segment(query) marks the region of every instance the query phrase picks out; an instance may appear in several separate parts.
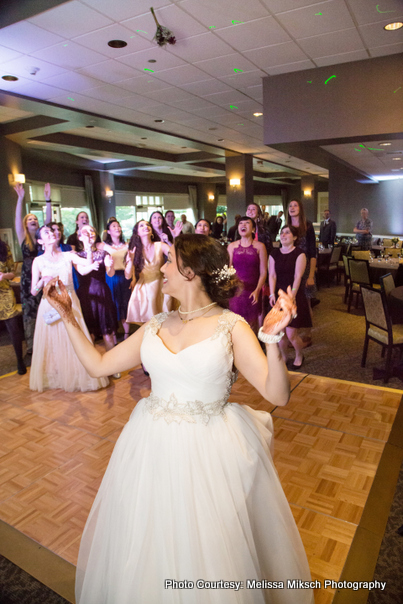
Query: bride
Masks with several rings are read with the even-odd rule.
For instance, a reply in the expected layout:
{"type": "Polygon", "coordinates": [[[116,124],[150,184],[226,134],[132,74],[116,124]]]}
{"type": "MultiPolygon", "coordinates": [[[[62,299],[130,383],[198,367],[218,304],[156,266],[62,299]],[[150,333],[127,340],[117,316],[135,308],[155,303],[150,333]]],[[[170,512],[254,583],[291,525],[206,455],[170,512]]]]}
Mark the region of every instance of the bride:
{"type": "Polygon", "coordinates": [[[225,249],[211,237],[198,235],[186,235],[176,238],[163,268],[163,292],[178,299],[181,307],[175,312],[156,315],[124,342],[102,355],[92,346],[80,329],[71,311],[70,298],[55,278],[45,287],[46,297],[61,315],[78,357],[90,374],[97,377],[127,370],[143,362],[151,374],[152,394],[138,402],[116,445],[83,534],[77,567],[76,604],[169,604],[174,603],[313,604],[312,589],[288,589],[287,581],[310,581],[309,568],[303,546],[273,463],[271,454],[273,426],[270,414],[228,401],[236,367],[264,398],[279,406],[287,404],[290,390],[288,375],[276,342],[297,311],[290,293],[281,293],[275,306],[267,316],[258,336],[266,343],[266,357],[251,329],[241,317],[227,310],[228,300],[235,292],[238,284],[225,249]]]}

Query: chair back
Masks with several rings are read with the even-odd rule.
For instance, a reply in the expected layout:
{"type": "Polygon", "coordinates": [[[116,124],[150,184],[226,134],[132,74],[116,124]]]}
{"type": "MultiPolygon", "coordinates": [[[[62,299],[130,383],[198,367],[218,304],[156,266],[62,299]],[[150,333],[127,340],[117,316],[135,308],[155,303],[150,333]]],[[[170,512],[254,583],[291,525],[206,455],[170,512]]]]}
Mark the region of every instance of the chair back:
{"type": "Polygon", "coordinates": [[[349,260],[349,264],[350,278],[352,283],[356,283],[362,285],[367,285],[371,286],[371,282],[369,274],[369,265],[368,260],[361,260],[350,258],[349,260]]]}
{"type": "Polygon", "coordinates": [[[368,250],[359,251],[353,250],[351,255],[352,255],[353,258],[361,260],[369,260],[370,258],[370,251],[368,250]]]}
{"type": "Polygon", "coordinates": [[[347,245],[345,254],[347,257],[350,256],[351,250],[352,245],[350,241],[347,245]]]}
{"type": "Polygon", "coordinates": [[[393,245],[393,243],[391,239],[386,238],[384,239],[383,240],[383,246],[386,247],[392,247],[393,245]]]}
{"type": "Polygon", "coordinates": [[[332,251],[330,259],[329,265],[335,264],[337,265],[339,261],[341,253],[341,246],[335,246],[332,251]]]}
{"type": "Polygon", "coordinates": [[[399,257],[402,251],[401,249],[397,248],[388,248],[384,250],[384,253],[389,255],[390,257],[397,258],[399,257]]]}
{"type": "Polygon", "coordinates": [[[392,331],[391,321],[389,316],[387,304],[384,292],[367,286],[361,286],[361,290],[363,301],[366,320],[369,323],[386,331],[392,331]]]}
{"type": "Polygon", "coordinates": [[[395,290],[395,284],[394,279],[391,273],[387,273],[389,274],[384,275],[379,278],[382,290],[385,292],[386,297],[388,297],[390,293],[394,288],[395,290]]]}
{"type": "Polygon", "coordinates": [[[347,255],[343,255],[342,257],[344,265],[345,273],[346,276],[349,277],[350,277],[349,264],[349,258],[347,255]]]}

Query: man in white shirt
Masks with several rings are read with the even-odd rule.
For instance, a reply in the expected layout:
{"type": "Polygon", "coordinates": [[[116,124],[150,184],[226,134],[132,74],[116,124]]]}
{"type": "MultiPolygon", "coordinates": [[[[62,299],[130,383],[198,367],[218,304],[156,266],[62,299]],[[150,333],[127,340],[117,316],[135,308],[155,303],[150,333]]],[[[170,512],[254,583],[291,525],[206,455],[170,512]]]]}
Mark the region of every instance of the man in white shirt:
{"type": "Polygon", "coordinates": [[[181,220],[183,225],[181,233],[184,234],[194,233],[194,227],[188,220],[187,222],[187,218],[185,214],[182,214],[181,216],[181,220]]]}

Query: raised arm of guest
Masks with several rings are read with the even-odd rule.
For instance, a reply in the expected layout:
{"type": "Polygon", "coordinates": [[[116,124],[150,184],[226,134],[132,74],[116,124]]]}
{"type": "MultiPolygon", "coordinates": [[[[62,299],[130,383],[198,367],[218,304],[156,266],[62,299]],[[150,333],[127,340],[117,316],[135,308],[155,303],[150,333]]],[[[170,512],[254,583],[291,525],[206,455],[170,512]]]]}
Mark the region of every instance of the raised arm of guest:
{"type": "Polygon", "coordinates": [[[46,183],[44,189],[44,194],[46,203],[46,207],[45,224],[49,224],[52,220],[52,216],[51,197],[51,188],[50,183],[46,183]]]}

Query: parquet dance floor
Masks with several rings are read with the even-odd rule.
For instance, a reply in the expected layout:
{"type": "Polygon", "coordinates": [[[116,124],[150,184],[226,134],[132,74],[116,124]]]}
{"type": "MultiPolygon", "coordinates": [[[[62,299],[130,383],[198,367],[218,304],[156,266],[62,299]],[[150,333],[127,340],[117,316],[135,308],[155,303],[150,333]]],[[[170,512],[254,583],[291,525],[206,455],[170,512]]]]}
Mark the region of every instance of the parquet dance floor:
{"type": "MultiPolygon", "coordinates": [[[[307,552],[313,579],[321,582],[322,587],[315,591],[315,604],[329,604],[333,602],[366,602],[365,591],[351,592],[351,600],[345,588],[324,587],[324,580],[372,580],[364,573],[347,576],[353,541],[364,517],[363,513],[402,398],[403,391],[379,388],[298,373],[291,374],[293,393],[287,407],[274,407],[265,401],[241,377],[234,386],[230,400],[271,412],[275,429],[275,463],[307,552]]],[[[29,391],[29,376],[10,375],[0,379],[0,519],[70,563],[75,564],[82,530],[118,435],[138,400],[149,393],[150,382],[139,368],[124,375],[104,390],[88,393],[68,393],[58,390],[36,393],[29,391]]]]}

